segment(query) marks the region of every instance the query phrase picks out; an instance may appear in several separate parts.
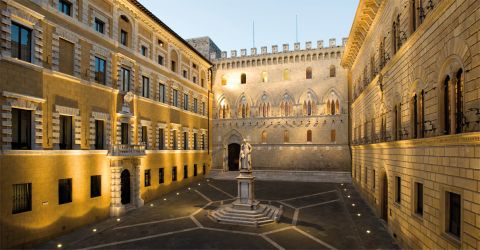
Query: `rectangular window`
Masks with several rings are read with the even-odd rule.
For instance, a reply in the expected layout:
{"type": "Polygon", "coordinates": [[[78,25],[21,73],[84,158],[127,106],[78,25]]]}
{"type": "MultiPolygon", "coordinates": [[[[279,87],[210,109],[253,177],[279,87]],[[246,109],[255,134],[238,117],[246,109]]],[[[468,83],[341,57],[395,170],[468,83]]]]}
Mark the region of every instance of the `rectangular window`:
{"type": "Polygon", "coordinates": [[[182,73],[182,74],[184,78],[188,78],[188,74],[187,70],[183,70],[182,73]]]}
{"type": "Polygon", "coordinates": [[[101,196],[101,175],[94,175],[96,176],[91,176],[90,195],[91,198],[97,197],[101,196]]]}
{"type": "Polygon", "coordinates": [[[171,70],[174,72],[176,72],[176,61],[173,61],[172,59],[171,64],[171,70]]]}
{"type": "Polygon", "coordinates": [[[372,170],[372,179],[373,177],[372,186],[373,190],[375,190],[376,186],[376,176],[375,178],[376,174],[376,171],[374,170],[372,170]]]}
{"type": "Polygon", "coordinates": [[[178,131],[174,130],[172,132],[172,138],[173,136],[172,140],[173,142],[172,141],[173,150],[174,150],[178,149],[177,136],[177,132],[178,131]]]}
{"type": "Polygon", "coordinates": [[[11,57],[28,62],[32,62],[32,39],[31,30],[19,24],[12,22],[11,27],[11,57]]]}
{"type": "Polygon", "coordinates": [[[184,177],[182,178],[187,179],[188,177],[188,166],[186,165],[184,165],[184,172],[183,170],[184,174],[184,177]]]}
{"type": "Polygon", "coordinates": [[[145,169],[144,176],[144,183],[145,187],[147,187],[151,185],[151,174],[150,169],[146,170],[145,169]]]}
{"type": "Polygon", "coordinates": [[[193,111],[196,113],[198,113],[198,100],[199,99],[195,98],[193,100],[193,111]]]}
{"type": "Polygon", "coordinates": [[[121,144],[124,145],[128,145],[129,143],[129,124],[127,123],[121,123],[121,144]]]}
{"type": "Polygon", "coordinates": [[[206,113],[206,107],[205,102],[202,102],[202,115],[204,115],[205,117],[206,113]]]}
{"type": "Polygon", "coordinates": [[[151,96],[149,95],[150,89],[149,78],[144,76],[142,76],[142,97],[148,98],[151,96]]]}
{"type": "Polygon", "coordinates": [[[74,44],[64,39],[60,38],[59,41],[59,71],[61,72],[69,75],[73,75],[74,69],[74,44]]]}
{"type": "Polygon", "coordinates": [[[164,103],[166,103],[166,98],[165,85],[161,83],[159,83],[159,102],[164,103]]]}
{"type": "Polygon", "coordinates": [[[194,176],[197,176],[198,174],[198,168],[197,164],[194,164],[194,176]]]}
{"type": "Polygon", "coordinates": [[[186,94],[184,94],[184,101],[183,99],[184,103],[184,110],[188,110],[189,108],[189,96],[186,94]]]}
{"type": "Polygon", "coordinates": [[[121,79],[122,79],[120,88],[121,91],[126,92],[130,91],[130,87],[131,75],[130,70],[125,68],[121,67],[121,79]]]}
{"type": "Polygon", "coordinates": [[[159,184],[163,184],[164,182],[164,168],[159,168],[159,184]]]}
{"type": "Polygon", "coordinates": [[[69,116],[60,115],[60,143],[59,145],[60,149],[65,150],[73,149],[73,133],[72,118],[73,117],[69,116]]]}
{"type": "Polygon", "coordinates": [[[197,77],[195,76],[194,75],[192,79],[193,83],[197,83],[197,77]]]}
{"type": "Polygon", "coordinates": [[[173,106],[178,107],[178,90],[174,89],[173,88],[173,93],[172,104],[173,106]]]}
{"type": "Polygon", "coordinates": [[[97,18],[95,18],[95,30],[100,33],[103,34],[105,33],[105,23],[101,20],[97,18]]]}
{"type": "Polygon", "coordinates": [[[201,82],[201,87],[204,87],[204,79],[202,77],[201,82]]]}
{"type": "Polygon", "coordinates": [[[68,203],[72,202],[72,179],[70,178],[68,179],[60,179],[58,183],[58,191],[59,205],[68,203]]]}
{"type": "Polygon", "coordinates": [[[164,135],[164,129],[162,128],[161,127],[158,131],[158,148],[159,150],[163,150],[165,149],[164,138],[165,140],[164,135]]]}
{"type": "Polygon", "coordinates": [[[142,45],[141,48],[141,54],[146,57],[148,52],[148,48],[147,47],[142,45]]]}
{"type": "Polygon", "coordinates": [[[398,176],[396,176],[395,179],[395,202],[400,204],[401,202],[401,178],[398,176]]]}
{"type": "Polygon", "coordinates": [[[31,146],[32,138],[32,111],[20,109],[12,108],[12,145],[12,149],[17,150],[28,150],[32,149],[32,144],[31,146]]]}
{"type": "Polygon", "coordinates": [[[104,85],[106,84],[106,60],[103,59],[98,57],[95,57],[95,81],[104,85]]]}
{"type": "Polygon", "coordinates": [[[193,137],[194,141],[193,146],[194,146],[194,150],[198,150],[198,146],[197,133],[194,133],[193,137]]]}
{"type": "Polygon", "coordinates": [[[204,163],[202,168],[203,172],[202,172],[204,176],[206,173],[206,166],[204,163]]]}
{"type": "Polygon", "coordinates": [[[141,141],[147,148],[148,146],[148,127],[146,126],[142,126],[141,129],[141,141]]]}
{"type": "Polygon", "coordinates": [[[459,238],[461,234],[461,196],[458,194],[450,192],[447,192],[446,195],[446,229],[447,233],[459,238]]]}
{"type": "Polygon", "coordinates": [[[95,120],[95,149],[100,150],[104,149],[105,142],[105,138],[104,134],[105,130],[105,121],[101,120],[95,120]]]}
{"type": "Polygon", "coordinates": [[[120,35],[120,43],[125,46],[128,46],[128,32],[124,30],[121,30],[120,35]]]}
{"type": "Polygon", "coordinates": [[[177,167],[175,166],[173,167],[172,168],[172,181],[177,181],[177,167]]]}
{"type": "Polygon", "coordinates": [[[421,183],[415,182],[414,184],[415,186],[414,185],[415,196],[414,194],[415,199],[414,203],[415,209],[415,213],[418,215],[423,216],[423,184],[421,183]]]}
{"type": "Polygon", "coordinates": [[[162,55],[158,55],[158,64],[162,65],[163,67],[164,63],[164,57],[162,55]]]}
{"type": "Polygon", "coordinates": [[[25,183],[21,184],[13,184],[13,195],[12,197],[13,199],[12,214],[16,214],[24,212],[31,211],[32,209],[32,184],[30,183],[25,183]]]}
{"type": "Polygon", "coordinates": [[[184,150],[188,150],[188,132],[184,132],[183,135],[183,148],[184,150]]]}
{"type": "Polygon", "coordinates": [[[60,12],[66,15],[71,16],[71,14],[72,4],[70,2],[63,0],[59,0],[58,8],[60,12]]]}
{"type": "Polygon", "coordinates": [[[206,147],[205,146],[206,141],[205,138],[205,134],[202,134],[202,150],[205,150],[206,147]]]}

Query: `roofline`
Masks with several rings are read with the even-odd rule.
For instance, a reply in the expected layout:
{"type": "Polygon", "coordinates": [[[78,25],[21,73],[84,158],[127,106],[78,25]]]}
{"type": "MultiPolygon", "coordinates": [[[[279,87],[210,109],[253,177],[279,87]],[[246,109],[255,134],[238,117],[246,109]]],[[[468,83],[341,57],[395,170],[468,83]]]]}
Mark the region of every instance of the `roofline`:
{"type": "Polygon", "coordinates": [[[128,0],[137,7],[156,22],[158,24],[165,29],[170,33],[174,35],[174,37],[181,41],[181,42],[194,52],[200,57],[208,63],[213,66],[213,63],[203,55],[199,52],[183,38],[179,35],[163,22],[149,10],[137,0],[128,0]]]}

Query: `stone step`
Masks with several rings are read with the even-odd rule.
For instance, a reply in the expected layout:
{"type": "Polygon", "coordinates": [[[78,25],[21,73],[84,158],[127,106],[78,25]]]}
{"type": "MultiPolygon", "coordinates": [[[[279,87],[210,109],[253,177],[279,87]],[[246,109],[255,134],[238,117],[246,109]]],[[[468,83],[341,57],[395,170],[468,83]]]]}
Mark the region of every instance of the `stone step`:
{"type": "Polygon", "coordinates": [[[219,222],[236,224],[257,226],[263,224],[275,222],[281,215],[282,211],[274,206],[261,204],[257,210],[248,211],[234,208],[229,205],[227,206],[223,206],[212,212],[208,214],[209,218],[219,222]]]}
{"type": "MultiPolygon", "coordinates": [[[[287,181],[310,182],[322,182],[345,183],[351,183],[351,172],[318,171],[306,171],[284,170],[254,170],[253,174],[257,180],[264,180],[287,181]]],[[[223,180],[234,180],[239,175],[239,171],[235,171],[225,172],[220,169],[213,169],[208,173],[208,178],[223,180]]]]}

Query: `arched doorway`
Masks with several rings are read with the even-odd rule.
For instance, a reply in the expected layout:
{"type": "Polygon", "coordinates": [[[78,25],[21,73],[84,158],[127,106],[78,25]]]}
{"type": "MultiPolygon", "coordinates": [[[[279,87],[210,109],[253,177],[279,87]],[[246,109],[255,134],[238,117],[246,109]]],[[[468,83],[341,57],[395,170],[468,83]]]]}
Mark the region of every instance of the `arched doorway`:
{"type": "Polygon", "coordinates": [[[228,145],[228,170],[231,171],[238,171],[239,169],[239,165],[240,149],[240,145],[236,143],[233,143],[228,145]]]}
{"type": "Polygon", "coordinates": [[[388,223],[388,180],[386,172],[383,176],[382,187],[382,204],[381,217],[384,221],[388,223]]]}
{"type": "Polygon", "coordinates": [[[126,169],[122,171],[121,176],[121,203],[125,205],[130,203],[131,196],[130,193],[130,174],[128,170],[126,169]]]}

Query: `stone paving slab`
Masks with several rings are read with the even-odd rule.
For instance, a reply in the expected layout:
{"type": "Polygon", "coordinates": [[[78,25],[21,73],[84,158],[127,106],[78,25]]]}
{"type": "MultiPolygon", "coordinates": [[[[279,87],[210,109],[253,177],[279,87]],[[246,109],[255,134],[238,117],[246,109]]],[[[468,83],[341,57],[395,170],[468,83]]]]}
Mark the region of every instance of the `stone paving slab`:
{"type": "Polygon", "coordinates": [[[393,239],[388,233],[383,223],[375,217],[370,209],[363,201],[350,184],[259,181],[255,183],[257,197],[261,202],[279,207],[283,205],[284,212],[280,222],[254,227],[216,223],[207,216],[208,212],[221,205],[220,199],[230,203],[235,195],[237,185],[235,181],[213,180],[204,180],[168,194],[155,201],[146,203],[144,207],[129,212],[120,218],[112,218],[80,229],[45,243],[35,248],[55,249],[59,242],[66,249],[213,249],[381,249],[399,249],[393,239]],[[95,228],[96,232],[91,231],[95,228]]]}

